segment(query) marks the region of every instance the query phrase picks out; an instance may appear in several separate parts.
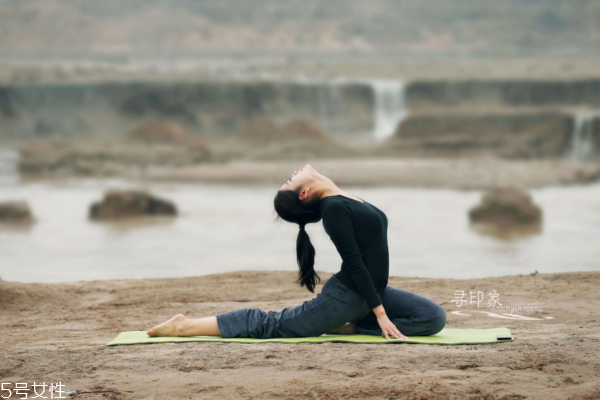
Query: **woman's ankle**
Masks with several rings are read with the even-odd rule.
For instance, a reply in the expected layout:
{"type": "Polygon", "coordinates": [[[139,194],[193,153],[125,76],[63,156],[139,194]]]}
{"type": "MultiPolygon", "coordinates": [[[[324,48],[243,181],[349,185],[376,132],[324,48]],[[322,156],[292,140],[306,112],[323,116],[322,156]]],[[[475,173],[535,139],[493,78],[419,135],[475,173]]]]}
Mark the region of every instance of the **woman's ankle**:
{"type": "Polygon", "coordinates": [[[177,336],[187,336],[189,332],[190,324],[190,319],[186,318],[179,321],[178,322],[175,328],[177,336]]]}

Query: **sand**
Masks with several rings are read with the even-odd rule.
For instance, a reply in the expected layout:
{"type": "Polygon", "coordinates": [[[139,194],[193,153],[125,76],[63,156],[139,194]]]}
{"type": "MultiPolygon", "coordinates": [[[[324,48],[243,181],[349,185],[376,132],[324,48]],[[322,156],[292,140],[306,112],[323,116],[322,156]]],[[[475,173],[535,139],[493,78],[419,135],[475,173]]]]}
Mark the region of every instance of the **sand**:
{"type": "MultiPolygon", "coordinates": [[[[424,295],[441,304],[448,313],[447,328],[510,328],[517,340],[513,342],[490,345],[450,346],[407,344],[294,344],[178,343],[106,347],[107,343],[121,331],[145,330],[177,313],[183,313],[189,317],[203,317],[239,308],[278,310],[297,305],[316,296],[294,284],[295,271],[256,271],[185,278],[100,281],[53,284],[28,284],[0,281],[0,301],[2,345],[0,367],[1,382],[62,382],[68,391],[77,391],[79,399],[216,399],[220,398],[265,399],[600,399],[599,291],[600,272],[524,275],[465,280],[390,277],[388,285],[424,295]],[[519,320],[492,318],[483,313],[470,312],[470,317],[451,314],[457,310],[489,310],[484,304],[459,307],[453,302],[455,290],[480,290],[497,290],[503,305],[541,307],[543,312],[514,312],[543,320],[519,320]]],[[[317,294],[331,274],[319,271],[322,281],[317,287],[317,294]]]]}

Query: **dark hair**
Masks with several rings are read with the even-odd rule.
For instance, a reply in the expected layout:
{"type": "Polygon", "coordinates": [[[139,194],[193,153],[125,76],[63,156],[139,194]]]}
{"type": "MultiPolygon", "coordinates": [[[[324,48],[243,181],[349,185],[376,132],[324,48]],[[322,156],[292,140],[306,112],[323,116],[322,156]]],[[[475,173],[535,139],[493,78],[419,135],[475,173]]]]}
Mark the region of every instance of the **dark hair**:
{"type": "Polygon", "coordinates": [[[305,286],[309,291],[314,293],[314,289],[317,283],[321,280],[314,270],[314,262],[315,250],[305,229],[307,223],[319,222],[322,218],[319,206],[320,201],[316,199],[301,201],[299,198],[300,194],[300,190],[278,190],[274,200],[274,208],[278,215],[275,220],[282,219],[299,225],[299,230],[296,245],[297,261],[299,269],[299,276],[296,282],[301,286],[305,286]]]}

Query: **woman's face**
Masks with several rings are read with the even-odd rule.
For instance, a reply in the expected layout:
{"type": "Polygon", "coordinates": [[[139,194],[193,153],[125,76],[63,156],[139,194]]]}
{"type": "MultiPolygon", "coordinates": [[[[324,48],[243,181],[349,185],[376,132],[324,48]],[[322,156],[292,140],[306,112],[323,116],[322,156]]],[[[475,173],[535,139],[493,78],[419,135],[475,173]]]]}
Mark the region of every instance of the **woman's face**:
{"type": "Polygon", "coordinates": [[[299,189],[303,187],[307,184],[313,181],[313,177],[316,172],[310,164],[306,164],[305,166],[295,171],[293,171],[289,179],[282,185],[280,190],[295,190],[299,189]]]}

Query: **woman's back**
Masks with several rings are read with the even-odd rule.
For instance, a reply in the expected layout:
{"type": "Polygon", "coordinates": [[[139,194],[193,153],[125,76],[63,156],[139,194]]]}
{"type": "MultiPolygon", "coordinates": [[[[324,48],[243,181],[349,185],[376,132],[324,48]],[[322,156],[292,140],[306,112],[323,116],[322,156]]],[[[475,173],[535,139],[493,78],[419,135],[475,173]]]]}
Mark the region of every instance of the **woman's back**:
{"type": "Polygon", "coordinates": [[[363,296],[372,310],[382,303],[380,297],[387,285],[389,274],[389,252],[387,238],[388,221],[384,212],[368,202],[361,202],[343,195],[334,195],[321,198],[320,209],[324,227],[338,251],[343,260],[340,272],[335,275],[340,281],[350,289],[363,296]]]}

